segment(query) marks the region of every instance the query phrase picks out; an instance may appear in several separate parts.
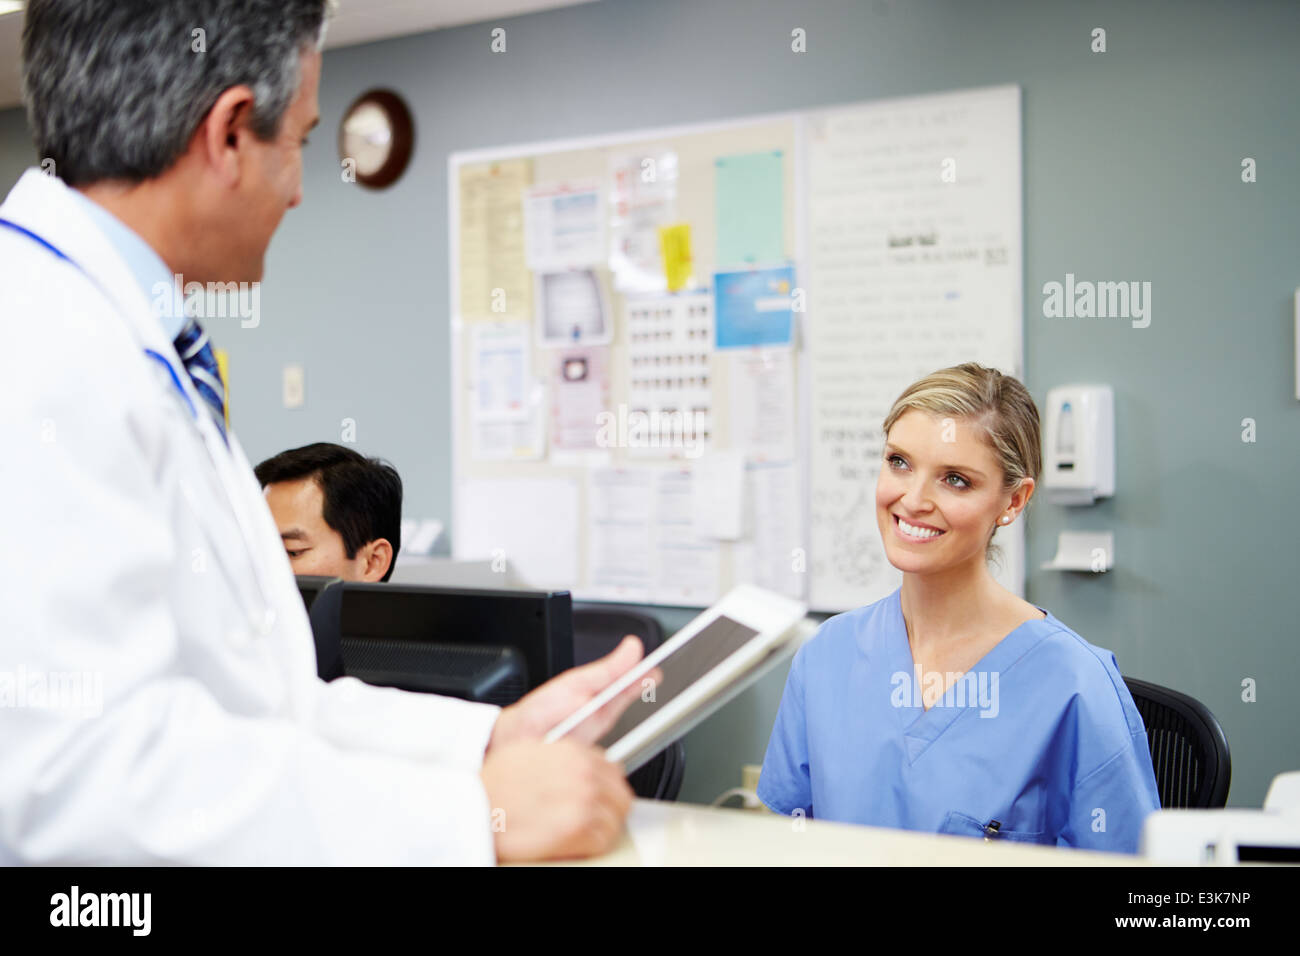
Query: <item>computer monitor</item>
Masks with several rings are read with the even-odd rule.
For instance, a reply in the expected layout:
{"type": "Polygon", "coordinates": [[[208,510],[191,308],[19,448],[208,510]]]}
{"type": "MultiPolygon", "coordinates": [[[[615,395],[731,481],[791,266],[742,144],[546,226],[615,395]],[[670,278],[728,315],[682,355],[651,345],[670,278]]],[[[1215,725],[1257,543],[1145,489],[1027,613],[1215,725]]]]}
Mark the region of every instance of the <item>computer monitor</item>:
{"type": "Polygon", "coordinates": [[[306,609],[310,610],[320,593],[332,583],[342,580],[334,577],[300,575],[296,577],[298,587],[306,609]]]}
{"type": "Polygon", "coordinates": [[[378,685],[440,694],[502,705],[509,704],[551,677],[573,666],[573,635],[570,593],[558,592],[448,588],[386,583],[370,584],[344,582],[328,589],[330,601],[317,600],[310,610],[318,647],[332,645],[336,633],[342,673],[378,685]]]}

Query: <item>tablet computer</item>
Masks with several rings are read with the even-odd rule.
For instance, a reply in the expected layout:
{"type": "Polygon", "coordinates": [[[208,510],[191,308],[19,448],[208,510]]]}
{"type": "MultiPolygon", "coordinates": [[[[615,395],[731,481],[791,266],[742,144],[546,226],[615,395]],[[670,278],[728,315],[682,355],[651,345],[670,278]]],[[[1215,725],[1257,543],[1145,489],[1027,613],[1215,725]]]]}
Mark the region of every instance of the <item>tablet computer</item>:
{"type": "Polygon", "coordinates": [[[745,584],[734,589],[557,726],[547,736],[548,742],[565,736],[634,682],[644,684],[641,696],[630,705],[615,725],[598,742],[610,760],[623,763],[629,773],[741,690],[737,684],[758,678],[757,669],[781,655],[777,652],[795,638],[807,637],[811,629],[800,626],[808,609],[801,602],[745,584]],[[646,677],[657,668],[661,675],[658,681],[646,677]]]}

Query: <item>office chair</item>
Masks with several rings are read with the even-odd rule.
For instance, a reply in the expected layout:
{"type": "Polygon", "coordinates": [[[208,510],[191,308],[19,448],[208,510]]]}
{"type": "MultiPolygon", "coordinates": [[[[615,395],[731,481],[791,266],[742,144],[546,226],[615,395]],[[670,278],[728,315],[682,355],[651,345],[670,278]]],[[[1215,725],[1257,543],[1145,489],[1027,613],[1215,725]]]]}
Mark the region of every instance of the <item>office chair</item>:
{"type": "Polygon", "coordinates": [[[341,579],[299,578],[299,587],[306,603],[316,649],[318,676],[325,681],[331,681],[344,675],[340,628],[341,608],[343,591],[341,579]],[[311,589],[306,582],[316,585],[311,589]]]}
{"type": "MultiPolygon", "coordinates": [[[[577,667],[611,652],[626,635],[632,634],[640,638],[646,655],[664,642],[663,629],[656,619],[643,613],[609,605],[575,605],[572,610],[574,637],[574,662],[577,667]]],[[[627,777],[636,796],[675,802],[680,791],[685,768],[685,746],[679,739],[627,777]]]]}
{"type": "Polygon", "coordinates": [[[1221,808],[1225,806],[1231,778],[1230,753],[1225,733],[1214,715],[1201,703],[1188,695],[1137,679],[1124,678],[1145,725],[1162,809],[1190,808],[1197,809],[1221,808]]]}

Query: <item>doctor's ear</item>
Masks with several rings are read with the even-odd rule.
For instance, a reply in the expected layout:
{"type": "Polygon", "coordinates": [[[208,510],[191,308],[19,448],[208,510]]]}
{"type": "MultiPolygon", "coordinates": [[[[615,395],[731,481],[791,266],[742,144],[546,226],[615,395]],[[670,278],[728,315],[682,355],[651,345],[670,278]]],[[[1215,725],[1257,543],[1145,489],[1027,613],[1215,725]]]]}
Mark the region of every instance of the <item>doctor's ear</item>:
{"type": "Polygon", "coordinates": [[[241,164],[239,155],[240,137],[253,135],[249,125],[252,115],[254,100],[251,88],[243,85],[229,88],[220,95],[201,123],[195,138],[204,164],[218,173],[225,184],[232,185],[238,182],[241,164]]]}

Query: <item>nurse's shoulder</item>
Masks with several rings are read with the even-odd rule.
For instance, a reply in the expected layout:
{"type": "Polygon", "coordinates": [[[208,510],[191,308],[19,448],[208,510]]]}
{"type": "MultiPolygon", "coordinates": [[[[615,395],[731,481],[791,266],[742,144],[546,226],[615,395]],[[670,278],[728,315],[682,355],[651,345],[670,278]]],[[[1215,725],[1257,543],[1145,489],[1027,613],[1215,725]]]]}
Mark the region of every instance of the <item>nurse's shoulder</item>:
{"type": "Polygon", "coordinates": [[[1113,751],[1126,744],[1135,733],[1145,732],[1144,725],[1120,673],[1115,656],[1110,650],[1092,644],[1048,612],[1048,617],[1038,624],[1044,633],[1025,656],[1025,663],[1054,687],[1061,709],[1073,718],[1070,722],[1101,749],[1113,751]]]}
{"type": "Polygon", "coordinates": [[[814,634],[796,653],[795,660],[801,670],[814,669],[820,673],[830,669],[839,670],[859,655],[871,656],[876,649],[891,617],[890,603],[897,595],[891,595],[871,604],[831,616],[822,623],[814,634]]]}

